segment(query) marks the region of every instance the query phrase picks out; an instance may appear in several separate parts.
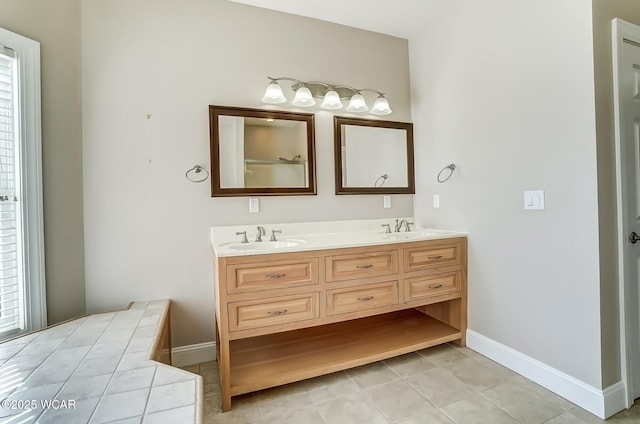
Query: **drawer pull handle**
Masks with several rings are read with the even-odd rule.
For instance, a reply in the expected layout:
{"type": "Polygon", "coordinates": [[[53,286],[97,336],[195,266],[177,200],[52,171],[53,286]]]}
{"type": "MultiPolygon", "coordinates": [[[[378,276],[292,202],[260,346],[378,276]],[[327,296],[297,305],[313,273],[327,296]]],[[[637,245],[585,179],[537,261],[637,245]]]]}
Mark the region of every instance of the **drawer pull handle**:
{"type": "Polygon", "coordinates": [[[435,289],[443,287],[443,285],[441,284],[432,284],[434,285],[430,285],[429,288],[434,289],[435,289]]]}
{"type": "Polygon", "coordinates": [[[287,275],[283,273],[281,274],[270,274],[266,275],[266,278],[271,279],[276,279],[281,278],[286,276],[287,275]]]}
{"type": "Polygon", "coordinates": [[[443,259],[442,258],[444,257],[441,255],[436,255],[432,256],[429,256],[428,259],[433,260],[443,259]]]}
{"type": "Polygon", "coordinates": [[[272,311],[268,311],[267,314],[271,316],[278,316],[286,313],[287,311],[287,309],[283,309],[283,310],[272,311]]]}
{"type": "Polygon", "coordinates": [[[373,265],[372,264],[369,264],[365,265],[358,265],[357,268],[360,269],[368,269],[373,267],[373,265]]]}
{"type": "Polygon", "coordinates": [[[365,297],[358,297],[357,300],[362,302],[366,302],[374,299],[374,296],[367,296],[365,297]]]}

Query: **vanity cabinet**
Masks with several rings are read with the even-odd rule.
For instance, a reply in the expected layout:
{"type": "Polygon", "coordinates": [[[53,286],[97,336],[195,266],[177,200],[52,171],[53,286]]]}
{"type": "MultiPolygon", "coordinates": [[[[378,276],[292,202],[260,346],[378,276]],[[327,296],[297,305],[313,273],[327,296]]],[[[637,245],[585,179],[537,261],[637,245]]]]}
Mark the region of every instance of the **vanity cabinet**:
{"type": "Polygon", "coordinates": [[[452,341],[465,345],[467,297],[467,239],[462,236],[381,245],[296,252],[217,257],[215,261],[216,341],[223,411],[229,410],[234,396],[350,368],[452,341]]]}

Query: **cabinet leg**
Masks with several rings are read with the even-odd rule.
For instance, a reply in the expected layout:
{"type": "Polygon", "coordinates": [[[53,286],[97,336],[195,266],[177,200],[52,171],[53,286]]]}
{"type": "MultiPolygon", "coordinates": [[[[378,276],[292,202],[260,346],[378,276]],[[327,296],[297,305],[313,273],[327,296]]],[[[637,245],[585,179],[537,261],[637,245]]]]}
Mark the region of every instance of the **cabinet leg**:
{"type": "Polygon", "coordinates": [[[219,366],[220,351],[220,336],[218,327],[217,320],[214,326],[215,338],[215,342],[216,342],[215,346],[216,350],[216,358],[218,361],[218,368],[219,366]]]}
{"type": "Polygon", "coordinates": [[[221,390],[222,408],[223,413],[231,409],[230,380],[230,356],[229,341],[224,336],[220,334],[217,323],[216,324],[216,345],[218,366],[221,390]]]}
{"type": "Polygon", "coordinates": [[[452,342],[461,347],[466,347],[466,338],[463,333],[462,339],[455,340],[452,342]]]}
{"type": "Polygon", "coordinates": [[[225,396],[223,393],[222,398],[222,412],[228,412],[230,409],[231,411],[231,397],[229,396],[225,396]]]}

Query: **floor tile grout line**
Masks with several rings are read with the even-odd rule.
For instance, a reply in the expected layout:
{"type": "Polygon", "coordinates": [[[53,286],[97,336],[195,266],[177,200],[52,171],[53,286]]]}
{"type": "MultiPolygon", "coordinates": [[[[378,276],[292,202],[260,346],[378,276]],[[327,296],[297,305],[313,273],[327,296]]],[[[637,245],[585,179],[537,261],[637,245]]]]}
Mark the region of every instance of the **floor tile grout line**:
{"type": "MultiPolygon", "coordinates": [[[[421,393],[403,377],[401,376],[400,375],[400,380],[390,381],[392,382],[384,383],[385,384],[391,384],[400,381],[404,382],[411,390],[427,402],[433,407],[436,409],[440,409],[432,403],[428,398],[421,393]]],[[[402,421],[408,420],[419,416],[423,413],[417,413],[417,414],[410,417],[405,417],[402,421]]],[[[374,404],[375,405],[376,405],[375,400],[371,399],[374,404]]],[[[380,412],[384,417],[384,415],[381,410],[380,412]]],[[[375,387],[377,386],[373,386],[371,387],[375,387]]]]}
{"type": "MultiPolygon", "coordinates": [[[[517,418],[494,402],[482,395],[480,391],[476,394],[484,400],[488,402],[492,405],[497,408],[501,411],[506,414],[510,417],[514,419],[517,423],[522,424],[517,418]]],[[[547,421],[549,420],[545,420],[536,424],[542,424],[542,422],[547,421]]],[[[492,388],[496,387],[498,385],[491,387],[492,388]]],[[[486,389],[484,390],[489,390],[490,388],[486,389]]]]}

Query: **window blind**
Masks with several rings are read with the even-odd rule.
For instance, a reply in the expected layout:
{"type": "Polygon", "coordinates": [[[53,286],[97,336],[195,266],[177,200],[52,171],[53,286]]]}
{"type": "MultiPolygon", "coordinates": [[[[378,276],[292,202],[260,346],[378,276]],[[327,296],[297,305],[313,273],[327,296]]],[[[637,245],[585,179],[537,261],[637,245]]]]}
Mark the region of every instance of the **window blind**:
{"type": "Polygon", "coordinates": [[[17,155],[16,142],[18,138],[16,120],[17,64],[12,50],[5,47],[0,46],[0,335],[23,329],[24,289],[21,283],[21,266],[19,222],[19,207],[16,190],[17,166],[17,155]]]}

